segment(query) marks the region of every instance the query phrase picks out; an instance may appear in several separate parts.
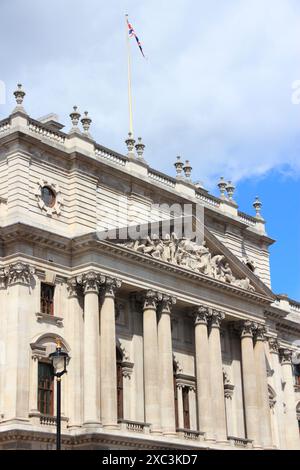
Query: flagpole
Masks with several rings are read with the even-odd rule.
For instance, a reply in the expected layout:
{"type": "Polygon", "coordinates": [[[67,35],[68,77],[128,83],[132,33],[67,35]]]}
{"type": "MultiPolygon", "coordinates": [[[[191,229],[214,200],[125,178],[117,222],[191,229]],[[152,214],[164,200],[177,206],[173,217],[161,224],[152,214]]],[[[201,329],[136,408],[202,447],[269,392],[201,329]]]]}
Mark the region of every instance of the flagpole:
{"type": "Polygon", "coordinates": [[[127,25],[128,16],[127,13],[125,16],[125,20],[127,44],[127,59],[128,79],[128,96],[129,116],[129,132],[131,133],[131,137],[133,137],[133,122],[132,101],[131,80],[131,59],[130,50],[128,23],[127,25]]]}

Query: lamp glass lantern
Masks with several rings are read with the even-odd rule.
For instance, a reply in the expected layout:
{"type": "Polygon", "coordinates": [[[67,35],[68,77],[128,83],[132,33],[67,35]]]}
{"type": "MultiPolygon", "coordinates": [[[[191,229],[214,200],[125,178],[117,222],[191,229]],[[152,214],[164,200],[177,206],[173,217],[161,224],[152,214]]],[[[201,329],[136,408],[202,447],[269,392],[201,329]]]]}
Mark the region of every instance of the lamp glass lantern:
{"type": "Polygon", "coordinates": [[[69,362],[70,357],[69,357],[68,353],[62,350],[60,341],[57,341],[56,348],[55,352],[49,354],[49,358],[51,361],[53,366],[54,372],[56,376],[60,376],[64,374],[67,370],[66,368],[69,362]]]}

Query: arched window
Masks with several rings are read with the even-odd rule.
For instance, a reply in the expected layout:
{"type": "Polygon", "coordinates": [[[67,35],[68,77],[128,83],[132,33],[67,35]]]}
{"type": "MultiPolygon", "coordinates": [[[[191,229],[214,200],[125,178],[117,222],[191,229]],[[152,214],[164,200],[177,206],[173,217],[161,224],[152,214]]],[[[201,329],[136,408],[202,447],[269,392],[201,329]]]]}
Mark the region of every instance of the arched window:
{"type": "Polygon", "coordinates": [[[122,364],[123,358],[119,348],[116,348],[116,356],[117,362],[116,360],[117,374],[117,411],[118,419],[122,421],[124,415],[123,410],[123,369],[122,364]]]}

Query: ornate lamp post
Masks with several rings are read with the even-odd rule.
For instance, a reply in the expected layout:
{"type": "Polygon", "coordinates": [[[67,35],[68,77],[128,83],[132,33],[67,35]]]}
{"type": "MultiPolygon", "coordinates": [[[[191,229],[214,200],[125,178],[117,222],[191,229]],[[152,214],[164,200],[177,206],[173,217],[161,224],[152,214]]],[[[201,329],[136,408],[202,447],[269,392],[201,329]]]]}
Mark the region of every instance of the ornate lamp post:
{"type": "Polygon", "coordinates": [[[54,372],[53,373],[57,380],[57,392],[56,403],[57,407],[56,420],[56,430],[57,428],[56,437],[56,450],[61,450],[61,377],[67,372],[66,368],[69,362],[70,358],[67,352],[61,350],[61,341],[57,338],[56,345],[56,351],[48,355],[52,363],[54,372]]]}

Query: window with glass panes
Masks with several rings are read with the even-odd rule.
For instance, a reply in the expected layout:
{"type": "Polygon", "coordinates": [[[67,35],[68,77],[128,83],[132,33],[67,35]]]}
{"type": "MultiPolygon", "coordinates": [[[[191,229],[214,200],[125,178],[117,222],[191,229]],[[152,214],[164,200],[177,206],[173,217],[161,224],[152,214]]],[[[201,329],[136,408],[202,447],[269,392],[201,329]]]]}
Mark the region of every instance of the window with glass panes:
{"type": "Polygon", "coordinates": [[[53,368],[52,364],[44,362],[39,362],[38,365],[38,409],[42,414],[49,415],[53,415],[53,401],[54,385],[53,368]]]}

